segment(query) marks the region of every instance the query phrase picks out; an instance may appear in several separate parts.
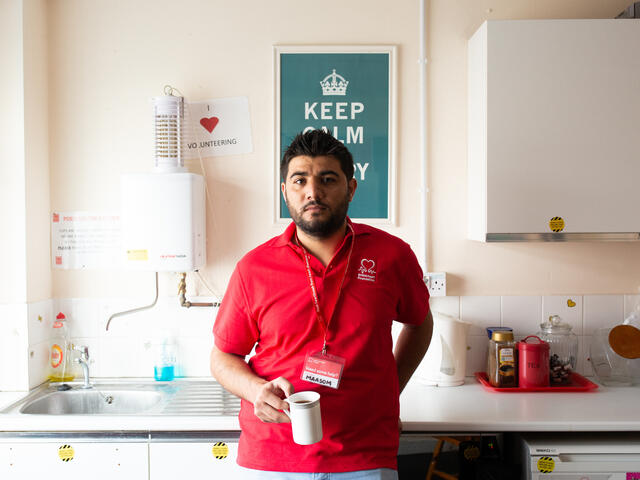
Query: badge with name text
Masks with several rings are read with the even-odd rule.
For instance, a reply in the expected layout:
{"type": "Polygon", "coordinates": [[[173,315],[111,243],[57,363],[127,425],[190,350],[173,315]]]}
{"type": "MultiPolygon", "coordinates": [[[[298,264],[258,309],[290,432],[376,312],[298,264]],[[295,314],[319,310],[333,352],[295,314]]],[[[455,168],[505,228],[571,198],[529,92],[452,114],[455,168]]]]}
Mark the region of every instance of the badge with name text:
{"type": "Polygon", "coordinates": [[[305,381],[337,389],[339,385],[345,363],[343,358],[333,355],[323,354],[319,352],[312,354],[307,354],[305,361],[301,379],[305,381]]]}

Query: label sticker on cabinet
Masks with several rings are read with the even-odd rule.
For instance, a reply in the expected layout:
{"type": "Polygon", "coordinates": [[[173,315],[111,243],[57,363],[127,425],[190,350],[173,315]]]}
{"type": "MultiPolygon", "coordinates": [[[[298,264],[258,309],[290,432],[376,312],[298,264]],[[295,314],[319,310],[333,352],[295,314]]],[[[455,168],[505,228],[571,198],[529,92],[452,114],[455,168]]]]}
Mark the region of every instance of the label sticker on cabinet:
{"type": "Polygon", "coordinates": [[[565,223],[562,217],[554,217],[549,220],[549,227],[551,231],[556,232],[560,232],[564,229],[565,225],[565,223]]]}
{"type": "Polygon", "coordinates": [[[553,472],[555,465],[555,463],[552,457],[544,456],[538,459],[537,463],[537,467],[540,473],[549,473],[553,472]]]}
{"type": "Polygon", "coordinates": [[[72,446],[68,445],[63,445],[59,447],[58,451],[58,455],[60,459],[64,462],[68,462],[74,458],[74,450],[72,446]]]}
{"type": "Polygon", "coordinates": [[[224,459],[228,456],[229,450],[229,449],[226,443],[222,442],[218,442],[214,444],[212,448],[212,452],[213,456],[217,459],[224,459]]]}

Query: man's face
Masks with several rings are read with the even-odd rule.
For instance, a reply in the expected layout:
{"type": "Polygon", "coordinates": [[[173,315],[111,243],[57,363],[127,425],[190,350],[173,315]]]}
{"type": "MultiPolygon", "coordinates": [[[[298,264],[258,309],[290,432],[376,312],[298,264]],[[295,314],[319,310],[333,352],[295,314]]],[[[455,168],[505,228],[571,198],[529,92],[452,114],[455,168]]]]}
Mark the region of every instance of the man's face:
{"type": "Polygon", "coordinates": [[[340,162],[336,158],[329,156],[310,157],[306,156],[296,156],[289,162],[287,177],[281,186],[283,195],[293,221],[301,230],[309,235],[320,238],[328,237],[344,225],[349,203],[352,199],[356,188],[356,180],[352,178],[348,181],[340,166],[340,162]]]}

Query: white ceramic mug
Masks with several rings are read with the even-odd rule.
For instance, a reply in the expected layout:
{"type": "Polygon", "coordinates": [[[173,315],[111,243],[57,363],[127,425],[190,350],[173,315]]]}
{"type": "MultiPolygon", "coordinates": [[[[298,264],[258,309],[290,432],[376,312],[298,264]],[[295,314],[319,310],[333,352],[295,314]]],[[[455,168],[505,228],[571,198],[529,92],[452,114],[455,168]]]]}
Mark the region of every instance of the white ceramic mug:
{"type": "Polygon", "coordinates": [[[291,395],[284,400],[289,403],[290,411],[283,410],[291,419],[293,438],[295,443],[302,445],[308,445],[313,444],[321,440],[323,435],[322,428],[320,405],[320,396],[317,392],[309,391],[303,391],[291,395]]]}

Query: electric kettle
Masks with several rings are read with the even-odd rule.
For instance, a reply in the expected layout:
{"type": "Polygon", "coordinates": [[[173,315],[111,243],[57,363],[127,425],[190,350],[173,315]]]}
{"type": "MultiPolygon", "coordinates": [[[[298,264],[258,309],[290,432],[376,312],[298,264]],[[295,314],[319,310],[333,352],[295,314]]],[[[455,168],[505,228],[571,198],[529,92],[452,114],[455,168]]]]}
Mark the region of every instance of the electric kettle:
{"type": "Polygon", "coordinates": [[[461,321],[457,318],[437,312],[432,312],[434,324],[430,346],[416,372],[416,379],[423,384],[441,386],[458,386],[464,383],[466,364],[467,338],[468,331],[471,324],[461,321]]]}

